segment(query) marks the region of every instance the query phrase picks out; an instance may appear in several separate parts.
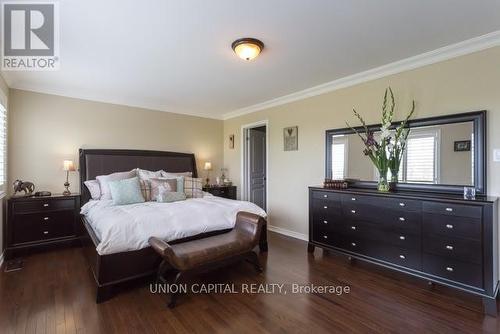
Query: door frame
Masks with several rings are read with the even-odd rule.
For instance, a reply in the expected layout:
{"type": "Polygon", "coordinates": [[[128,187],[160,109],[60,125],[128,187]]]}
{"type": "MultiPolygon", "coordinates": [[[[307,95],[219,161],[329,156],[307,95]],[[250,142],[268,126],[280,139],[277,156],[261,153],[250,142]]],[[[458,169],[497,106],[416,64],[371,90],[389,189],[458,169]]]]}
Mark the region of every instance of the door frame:
{"type": "Polygon", "coordinates": [[[241,200],[249,201],[249,183],[250,175],[248,167],[249,157],[248,142],[246,139],[248,134],[248,130],[259,127],[264,126],[266,127],[266,162],[265,166],[266,176],[265,186],[266,188],[265,192],[266,200],[266,213],[269,209],[269,198],[268,194],[269,190],[268,183],[269,175],[268,176],[269,168],[269,123],[267,119],[264,120],[258,121],[253,123],[247,124],[241,126],[241,193],[240,191],[241,200]]]}

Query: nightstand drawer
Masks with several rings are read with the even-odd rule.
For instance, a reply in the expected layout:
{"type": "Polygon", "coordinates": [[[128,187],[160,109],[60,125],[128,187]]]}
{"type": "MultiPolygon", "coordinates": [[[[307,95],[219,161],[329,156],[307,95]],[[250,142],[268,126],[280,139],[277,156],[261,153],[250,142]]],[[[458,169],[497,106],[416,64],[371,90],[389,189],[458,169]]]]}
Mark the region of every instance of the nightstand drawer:
{"type": "Polygon", "coordinates": [[[21,201],[13,203],[13,214],[20,214],[36,212],[43,212],[61,210],[71,210],[75,208],[75,200],[71,198],[67,199],[61,199],[55,200],[51,199],[41,200],[21,201]]]}
{"type": "Polygon", "coordinates": [[[44,213],[39,213],[16,215],[13,216],[12,229],[12,239],[14,244],[39,241],[48,239],[59,238],[73,235],[75,230],[74,212],[69,210],[63,211],[44,213]]]}

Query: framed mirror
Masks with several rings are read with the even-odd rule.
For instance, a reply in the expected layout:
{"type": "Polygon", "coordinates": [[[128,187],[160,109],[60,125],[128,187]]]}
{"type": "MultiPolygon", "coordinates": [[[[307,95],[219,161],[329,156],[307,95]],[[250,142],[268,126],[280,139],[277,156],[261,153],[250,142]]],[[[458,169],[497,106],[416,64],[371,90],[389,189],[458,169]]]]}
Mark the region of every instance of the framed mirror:
{"type": "MultiPolygon", "coordinates": [[[[406,151],[403,157],[396,190],[450,193],[463,193],[464,186],[475,187],[477,195],[486,195],[486,111],[474,112],[411,120],[407,123],[410,130],[408,138],[406,151]]],[[[365,148],[364,144],[357,134],[350,128],[326,130],[326,178],[337,179],[346,179],[350,181],[350,186],[356,188],[376,188],[378,177],[377,171],[368,157],[363,152],[365,148]]],[[[381,125],[369,125],[369,129],[374,132],[376,137],[381,125]]],[[[356,130],[363,132],[363,128],[359,126],[356,130]]]]}

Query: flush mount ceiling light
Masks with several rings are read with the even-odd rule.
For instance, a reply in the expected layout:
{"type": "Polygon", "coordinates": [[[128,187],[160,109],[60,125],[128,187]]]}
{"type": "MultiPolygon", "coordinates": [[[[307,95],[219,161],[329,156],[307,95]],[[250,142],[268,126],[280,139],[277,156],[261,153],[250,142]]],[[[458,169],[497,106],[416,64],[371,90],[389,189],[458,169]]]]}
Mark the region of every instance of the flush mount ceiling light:
{"type": "Polygon", "coordinates": [[[242,59],[249,61],[257,57],[264,48],[264,44],[260,40],[252,38],[242,38],[237,40],[232,43],[232,48],[237,55],[242,59]]]}

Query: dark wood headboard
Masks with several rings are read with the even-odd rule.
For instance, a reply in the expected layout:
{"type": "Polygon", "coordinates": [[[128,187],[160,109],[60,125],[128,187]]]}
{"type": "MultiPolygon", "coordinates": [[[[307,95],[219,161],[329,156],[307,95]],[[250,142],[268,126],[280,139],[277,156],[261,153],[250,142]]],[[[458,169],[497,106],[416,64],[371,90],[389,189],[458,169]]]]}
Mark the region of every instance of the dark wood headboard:
{"type": "Polygon", "coordinates": [[[184,153],[160,151],[136,150],[110,149],[79,149],[79,156],[80,180],[81,202],[83,206],[90,198],[90,193],[84,184],[84,181],[95,179],[96,176],[110,174],[110,173],[127,171],[138,168],[155,171],[161,169],[170,172],[193,172],[193,177],[197,177],[196,163],[194,154],[190,153],[184,153]]]}

